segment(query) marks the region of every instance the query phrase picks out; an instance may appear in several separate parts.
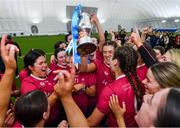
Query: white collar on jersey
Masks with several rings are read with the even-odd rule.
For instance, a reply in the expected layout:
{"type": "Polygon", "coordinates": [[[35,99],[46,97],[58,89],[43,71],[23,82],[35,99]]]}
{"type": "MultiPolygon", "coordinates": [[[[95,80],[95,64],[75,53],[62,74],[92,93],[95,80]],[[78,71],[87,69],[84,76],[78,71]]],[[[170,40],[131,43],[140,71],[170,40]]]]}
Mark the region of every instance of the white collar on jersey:
{"type": "Polygon", "coordinates": [[[106,64],[104,60],[103,62],[106,66],[110,68],[110,65],[106,64]]]}
{"type": "Polygon", "coordinates": [[[62,68],[66,68],[67,67],[59,64],[56,65],[62,68]]]}
{"type": "Polygon", "coordinates": [[[126,76],[124,74],[119,76],[115,79],[117,80],[126,76]]]}
{"type": "Polygon", "coordinates": [[[145,66],[145,64],[140,64],[142,65],[138,65],[137,68],[139,68],[143,66],[145,66]]]}
{"type": "Polygon", "coordinates": [[[44,80],[48,77],[45,78],[41,78],[37,77],[32,74],[30,74],[30,76],[38,80],[44,80]]]}

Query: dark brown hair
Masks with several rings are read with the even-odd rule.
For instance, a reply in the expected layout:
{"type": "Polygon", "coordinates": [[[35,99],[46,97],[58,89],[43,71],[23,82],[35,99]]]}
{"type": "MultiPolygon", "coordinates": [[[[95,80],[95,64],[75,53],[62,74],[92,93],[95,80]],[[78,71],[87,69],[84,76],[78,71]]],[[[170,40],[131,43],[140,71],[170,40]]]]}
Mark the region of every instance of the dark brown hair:
{"type": "Polygon", "coordinates": [[[137,101],[137,108],[139,109],[142,103],[143,96],[143,92],[142,88],[141,83],[137,75],[136,69],[137,65],[137,61],[138,57],[137,52],[131,47],[127,46],[124,46],[116,48],[114,55],[114,57],[113,58],[118,60],[119,64],[119,66],[121,70],[126,76],[135,94],[137,101]]]}

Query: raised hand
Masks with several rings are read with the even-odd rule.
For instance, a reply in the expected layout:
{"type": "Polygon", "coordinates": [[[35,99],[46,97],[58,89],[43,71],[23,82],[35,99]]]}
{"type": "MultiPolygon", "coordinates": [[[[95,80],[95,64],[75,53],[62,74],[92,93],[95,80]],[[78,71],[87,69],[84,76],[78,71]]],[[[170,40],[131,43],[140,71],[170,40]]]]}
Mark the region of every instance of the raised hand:
{"type": "Polygon", "coordinates": [[[141,38],[137,35],[139,34],[133,32],[131,35],[130,40],[130,42],[134,43],[138,48],[142,45],[143,45],[141,38]]]}
{"type": "Polygon", "coordinates": [[[92,14],[90,18],[91,23],[94,23],[95,24],[98,31],[99,39],[99,46],[98,44],[100,52],[102,52],[104,41],[105,43],[105,38],[103,29],[101,25],[97,16],[98,15],[92,14]]]}
{"type": "Polygon", "coordinates": [[[143,28],[142,34],[143,33],[144,34],[148,34],[149,33],[149,29],[150,28],[147,27],[143,28]]]}
{"type": "Polygon", "coordinates": [[[63,120],[58,124],[58,128],[68,128],[68,122],[65,120],[63,120]]]}
{"type": "Polygon", "coordinates": [[[144,42],[148,33],[149,33],[149,29],[150,28],[147,27],[143,28],[143,30],[141,36],[141,40],[144,42]]]}
{"type": "Polygon", "coordinates": [[[91,23],[95,23],[99,22],[99,20],[96,14],[92,14],[90,18],[91,23]]]}
{"type": "Polygon", "coordinates": [[[15,71],[17,66],[16,63],[15,56],[16,52],[19,52],[19,50],[15,45],[11,44],[5,45],[7,36],[5,35],[2,36],[1,45],[1,55],[6,68],[6,70],[13,70],[15,71]]]}
{"type": "Polygon", "coordinates": [[[113,31],[112,30],[111,28],[109,31],[109,32],[111,36],[111,41],[115,41],[115,35],[113,31]]]}
{"type": "Polygon", "coordinates": [[[4,127],[12,127],[14,123],[15,120],[14,113],[12,110],[13,109],[9,109],[6,114],[6,116],[4,122],[4,127]]]}
{"type": "Polygon", "coordinates": [[[87,121],[85,117],[75,102],[72,97],[72,92],[74,83],[75,75],[75,68],[73,64],[70,74],[68,71],[57,71],[58,74],[59,72],[58,83],[54,86],[54,90],[57,95],[59,95],[59,97],[64,107],[69,124],[70,127],[88,127],[88,125],[87,121]]]}
{"type": "Polygon", "coordinates": [[[54,86],[54,90],[60,97],[61,98],[71,95],[73,88],[75,76],[75,68],[73,65],[70,74],[68,71],[64,70],[57,71],[55,72],[59,74],[58,77],[58,81],[56,85],[54,86]]]}
{"type": "Polygon", "coordinates": [[[13,79],[16,68],[17,67],[15,58],[15,54],[16,50],[18,53],[19,49],[16,46],[12,45],[5,45],[6,39],[6,35],[4,35],[2,36],[1,45],[1,56],[6,67],[5,72],[0,82],[0,126],[4,126],[3,125],[5,118],[5,116],[7,111],[10,99],[12,88],[13,79]]]}

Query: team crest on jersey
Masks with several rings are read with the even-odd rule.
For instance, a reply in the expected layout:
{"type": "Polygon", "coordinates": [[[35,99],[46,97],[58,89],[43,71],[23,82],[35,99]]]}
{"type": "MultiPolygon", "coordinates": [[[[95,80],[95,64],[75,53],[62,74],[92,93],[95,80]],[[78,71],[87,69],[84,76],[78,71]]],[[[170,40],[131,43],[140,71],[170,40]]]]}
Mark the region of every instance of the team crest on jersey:
{"type": "Polygon", "coordinates": [[[40,86],[43,87],[45,86],[45,83],[44,82],[40,82],[40,86]]]}
{"type": "Polygon", "coordinates": [[[106,71],[104,71],[104,74],[107,76],[110,74],[106,71]]]}
{"type": "Polygon", "coordinates": [[[76,76],[75,81],[75,83],[78,83],[78,78],[76,76]]]}
{"type": "Polygon", "coordinates": [[[84,77],[83,79],[82,77],[81,81],[85,81],[84,77]]]}
{"type": "Polygon", "coordinates": [[[102,83],[103,84],[106,86],[107,84],[108,86],[108,82],[105,80],[103,80],[102,83]]]}
{"type": "Polygon", "coordinates": [[[48,85],[53,85],[50,83],[48,83],[48,85]]]}

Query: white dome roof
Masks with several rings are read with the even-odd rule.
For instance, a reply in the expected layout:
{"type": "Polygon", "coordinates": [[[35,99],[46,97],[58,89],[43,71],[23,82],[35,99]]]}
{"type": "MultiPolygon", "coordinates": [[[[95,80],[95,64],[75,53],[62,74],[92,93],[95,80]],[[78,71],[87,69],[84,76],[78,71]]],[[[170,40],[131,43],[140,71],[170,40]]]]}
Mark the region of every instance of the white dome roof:
{"type": "Polygon", "coordinates": [[[66,16],[67,11],[66,6],[75,6],[80,3],[84,7],[92,7],[97,8],[97,14],[101,22],[103,22],[103,28],[107,30],[110,28],[117,31],[117,26],[120,25],[128,30],[135,26],[142,27],[147,25],[155,27],[163,28],[174,27],[179,28],[180,24],[173,21],[180,17],[180,0],[0,0],[0,33],[18,31],[22,31],[26,33],[30,33],[30,26],[36,23],[41,33],[47,33],[66,32],[66,24],[62,22],[66,22],[67,14],[66,16]],[[168,21],[164,24],[161,23],[161,20],[166,20],[168,21]]]}

